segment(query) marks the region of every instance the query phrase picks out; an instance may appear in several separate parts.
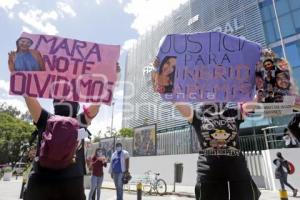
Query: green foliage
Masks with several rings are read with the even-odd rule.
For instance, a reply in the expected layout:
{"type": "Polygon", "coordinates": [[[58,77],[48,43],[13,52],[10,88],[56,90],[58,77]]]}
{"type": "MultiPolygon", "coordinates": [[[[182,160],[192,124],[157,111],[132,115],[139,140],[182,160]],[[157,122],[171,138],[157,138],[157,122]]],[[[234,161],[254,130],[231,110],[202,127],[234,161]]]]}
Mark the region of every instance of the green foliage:
{"type": "Polygon", "coordinates": [[[10,172],[12,172],[12,168],[10,167],[4,167],[3,169],[3,173],[10,172]]]}
{"type": "Polygon", "coordinates": [[[123,128],[119,130],[117,134],[117,136],[126,137],[133,137],[133,134],[134,132],[132,128],[123,128]]]}
{"type": "Polygon", "coordinates": [[[16,117],[20,115],[21,113],[16,107],[9,105],[6,103],[1,103],[0,106],[0,113],[6,113],[12,116],[16,117]]]}
{"type": "Polygon", "coordinates": [[[95,136],[93,139],[93,143],[101,142],[100,141],[100,136],[95,136]]]}
{"type": "Polygon", "coordinates": [[[17,118],[17,117],[13,115],[10,111],[6,112],[2,110],[1,109],[0,116],[0,164],[9,163],[13,163],[17,162],[19,158],[20,150],[22,144],[29,141],[31,134],[35,128],[34,126],[29,124],[29,123],[17,118]]]}

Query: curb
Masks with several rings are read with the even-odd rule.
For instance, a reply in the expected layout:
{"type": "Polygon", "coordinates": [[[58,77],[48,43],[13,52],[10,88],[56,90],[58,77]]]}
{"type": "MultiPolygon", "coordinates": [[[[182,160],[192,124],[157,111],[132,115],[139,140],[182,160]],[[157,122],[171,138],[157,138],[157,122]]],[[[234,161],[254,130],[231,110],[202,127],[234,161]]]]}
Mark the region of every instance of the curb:
{"type": "MultiPolygon", "coordinates": [[[[174,195],[180,197],[196,198],[195,197],[195,195],[194,194],[186,193],[181,193],[171,192],[167,192],[163,195],[161,196],[168,195],[174,195]]],[[[111,187],[104,186],[104,188],[102,185],[101,189],[115,190],[115,188],[111,187]]],[[[125,190],[123,191],[132,192],[136,192],[136,190],[125,190]]]]}

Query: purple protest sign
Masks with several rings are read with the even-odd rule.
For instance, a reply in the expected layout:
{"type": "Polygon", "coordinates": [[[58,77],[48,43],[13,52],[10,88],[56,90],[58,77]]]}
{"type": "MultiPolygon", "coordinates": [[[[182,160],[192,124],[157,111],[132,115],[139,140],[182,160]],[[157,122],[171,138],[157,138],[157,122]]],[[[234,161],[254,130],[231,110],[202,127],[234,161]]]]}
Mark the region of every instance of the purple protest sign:
{"type": "Polygon", "coordinates": [[[120,45],[109,45],[99,44],[54,36],[23,33],[17,43],[17,51],[10,55],[9,62],[11,72],[10,87],[10,94],[14,95],[18,95],[47,98],[54,98],[82,102],[101,102],[106,104],[110,104],[113,95],[113,91],[117,77],[116,72],[116,64],[118,60],[120,52],[120,45]],[[19,49],[25,48],[26,44],[28,49],[21,52],[19,49]]]}
{"type": "Polygon", "coordinates": [[[160,47],[158,55],[160,62],[157,81],[157,89],[161,94],[163,99],[167,101],[202,102],[208,101],[223,102],[240,102],[252,100],[254,95],[255,85],[255,64],[259,61],[260,57],[261,48],[259,44],[237,37],[219,32],[205,32],[207,33],[183,34],[175,34],[167,35],[163,40],[160,47]]]}

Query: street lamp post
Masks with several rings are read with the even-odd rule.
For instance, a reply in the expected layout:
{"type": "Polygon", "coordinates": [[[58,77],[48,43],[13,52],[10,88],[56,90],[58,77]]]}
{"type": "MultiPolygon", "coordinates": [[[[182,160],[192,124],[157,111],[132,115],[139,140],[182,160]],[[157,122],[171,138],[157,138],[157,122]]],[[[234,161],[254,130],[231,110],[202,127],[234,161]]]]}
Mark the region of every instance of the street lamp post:
{"type": "Polygon", "coordinates": [[[113,99],[112,104],[112,113],[111,122],[110,133],[112,137],[113,135],[113,125],[114,111],[114,107],[115,103],[113,99]]]}

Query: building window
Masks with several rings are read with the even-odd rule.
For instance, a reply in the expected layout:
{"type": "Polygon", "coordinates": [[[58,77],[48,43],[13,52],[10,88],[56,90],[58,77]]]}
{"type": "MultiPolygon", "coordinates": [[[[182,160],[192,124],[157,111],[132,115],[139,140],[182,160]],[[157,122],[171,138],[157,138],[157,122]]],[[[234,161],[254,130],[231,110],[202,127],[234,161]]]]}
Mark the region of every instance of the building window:
{"type": "Polygon", "coordinates": [[[282,47],[280,46],[273,48],[272,49],[278,57],[283,57],[283,54],[282,47]]]}
{"type": "MultiPolygon", "coordinates": [[[[300,19],[299,21],[300,17],[300,9],[295,11],[291,14],[293,15],[293,19],[295,26],[296,32],[300,32],[300,19]]],[[[300,5],[300,1],[298,1],[299,3],[300,5]]]]}
{"type": "Polygon", "coordinates": [[[276,8],[278,16],[280,16],[290,12],[289,4],[287,0],[276,0],[276,8]]]}
{"type": "Polygon", "coordinates": [[[294,68],[293,71],[293,76],[294,80],[296,83],[298,87],[298,92],[300,89],[300,78],[299,80],[300,74],[300,67],[296,68],[294,68]]]}
{"type": "Polygon", "coordinates": [[[296,33],[295,30],[293,23],[292,18],[290,14],[286,14],[288,15],[281,16],[279,17],[279,21],[281,28],[282,37],[284,38],[292,35],[296,33]]]}
{"type": "Polygon", "coordinates": [[[274,42],[280,39],[279,36],[278,29],[276,25],[276,24],[273,23],[273,21],[269,21],[264,23],[264,29],[266,37],[267,42],[270,43],[274,42]]]}
{"type": "Polygon", "coordinates": [[[300,40],[298,40],[298,41],[290,43],[286,45],[286,50],[287,58],[290,64],[293,68],[299,68],[300,66],[300,56],[299,58],[300,52],[300,40]]]}
{"type": "MultiPolygon", "coordinates": [[[[285,38],[289,37],[295,34],[300,33],[300,20],[298,20],[300,17],[300,0],[275,0],[276,4],[276,8],[281,29],[282,37],[285,38]]],[[[259,4],[261,10],[261,14],[263,22],[265,29],[265,34],[267,43],[269,44],[274,42],[280,40],[278,30],[277,22],[275,16],[274,8],[271,0],[265,0],[259,4]]]]}
{"type": "Polygon", "coordinates": [[[298,0],[289,0],[290,5],[292,9],[299,9],[300,7],[300,1],[298,0]]]}

